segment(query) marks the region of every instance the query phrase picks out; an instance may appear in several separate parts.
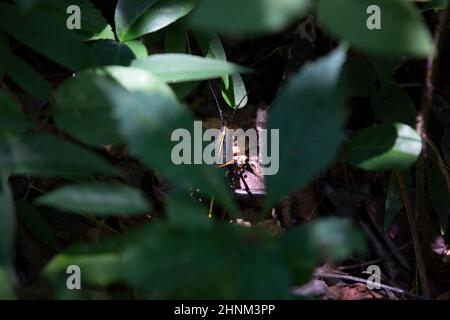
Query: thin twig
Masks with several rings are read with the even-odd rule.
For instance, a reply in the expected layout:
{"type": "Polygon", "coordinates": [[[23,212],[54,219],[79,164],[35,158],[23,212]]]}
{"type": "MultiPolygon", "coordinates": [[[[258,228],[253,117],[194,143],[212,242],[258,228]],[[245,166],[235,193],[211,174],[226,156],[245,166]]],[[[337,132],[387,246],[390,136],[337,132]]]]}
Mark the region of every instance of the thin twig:
{"type": "Polygon", "coordinates": [[[367,284],[378,285],[383,289],[416,299],[426,300],[426,297],[412,293],[408,291],[398,288],[374,282],[369,280],[348,275],[333,273],[329,273],[317,272],[313,274],[315,278],[325,278],[338,279],[350,281],[367,284]]]}
{"type": "Polygon", "coordinates": [[[414,212],[411,201],[406,184],[405,179],[401,172],[397,170],[396,173],[400,188],[400,190],[403,200],[407,217],[409,223],[412,236],[413,244],[418,271],[424,296],[428,298],[431,296],[427,276],[420,239],[417,231],[416,220],[415,222],[414,212]]]}
{"type": "Polygon", "coordinates": [[[393,256],[398,252],[408,247],[411,243],[411,241],[410,241],[398,248],[394,251],[388,254],[376,259],[362,263],[355,264],[343,266],[339,267],[339,270],[346,270],[359,268],[380,263],[387,259],[391,258],[393,256]]]}

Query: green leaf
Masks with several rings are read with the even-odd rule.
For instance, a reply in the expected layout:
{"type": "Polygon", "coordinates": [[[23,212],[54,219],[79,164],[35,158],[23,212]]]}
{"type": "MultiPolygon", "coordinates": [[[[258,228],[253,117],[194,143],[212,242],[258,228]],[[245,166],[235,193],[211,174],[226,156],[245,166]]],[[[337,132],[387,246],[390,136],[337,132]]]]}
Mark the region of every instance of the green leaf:
{"type": "Polygon", "coordinates": [[[349,96],[356,97],[366,97],[371,95],[375,89],[376,75],[374,70],[371,66],[365,59],[359,58],[354,58],[346,61],[342,72],[341,79],[345,86],[349,96]]]}
{"type": "Polygon", "coordinates": [[[32,67],[27,63],[21,59],[12,54],[4,52],[0,52],[0,58],[4,64],[6,72],[13,81],[19,86],[29,93],[43,101],[47,101],[50,97],[52,92],[52,87],[50,83],[32,67]]]}
{"type": "Polygon", "coordinates": [[[88,0],[47,0],[43,1],[41,0],[37,7],[50,15],[61,24],[66,25],[67,20],[70,15],[67,12],[67,8],[71,5],[76,5],[80,8],[81,14],[81,29],[70,30],[82,36],[84,40],[92,40],[105,39],[114,40],[115,38],[112,28],[108,23],[100,11],[88,0]]]}
{"type": "Polygon", "coordinates": [[[136,57],[132,50],[125,44],[116,42],[112,40],[99,40],[94,43],[92,47],[92,52],[97,63],[97,66],[105,66],[114,65],[129,66],[136,57]]]}
{"type": "Polygon", "coordinates": [[[54,232],[38,210],[28,203],[24,202],[19,202],[17,205],[17,212],[19,218],[34,235],[50,248],[56,251],[60,251],[60,247],[56,238],[55,237],[54,232]]]}
{"type": "Polygon", "coordinates": [[[202,0],[197,6],[191,16],[191,21],[194,26],[202,30],[213,30],[219,32],[234,34],[259,34],[265,32],[276,32],[286,27],[292,22],[299,19],[305,14],[311,3],[309,0],[247,0],[243,1],[237,0],[229,0],[225,1],[219,0],[202,0]]]}
{"type": "Polygon", "coordinates": [[[42,1],[43,0],[15,0],[15,1],[21,9],[28,10],[35,6],[38,3],[42,1]]]}
{"type": "Polygon", "coordinates": [[[340,39],[346,40],[359,49],[372,53],[395,56],[425,57],[433,53],[434,47],[431,36],[420,16],[417,12],[412,2],[404,0],[319,0],[317,4],[317,12],[319,21],[328,32],[340,39]],[[378,5],[381,11],[381,30],[370,30],[367,26],[367,21],[371,15],[366,13],[369,6],[378,5]]]}
{"type": "Polygon", "coordinates": [[[3,169],[0,172],[0,246],[0,272],[5,277],[7,277],[12,280],[15,276],[14,270],[15,246],[16,225],[15,208],[13,195],[8,182],[8,176],[5,172],[6,168],[0,166],[3,169]]]}
{"type": "Polygon", "coordinates": [[[21,108],[16,102],[10,94],[2,89],[0,89],[0,127],[2,130],[19,133],[23,133],[27,131],[32,128],[32,124],[26,120],[25,115],[22,113],[21,108]]]}
{"type": "Polygon", "coordinates": [[[4,170],[16,174],[43,176],[59,176],[72,178],[90,175],[96,173],[103,173],[116,175],[121,173],[97,155],[77,145],[53,136],[45,134],[25,135],[18,135],[11,133],[0,131],[0,167],[4,170]]]}
{"type": "MultiPolygon", "coordinates": [[[[9,41],[7,37],[0,31],[0,55],[5,53],[9,53],[10,52],[9,41]]],[[[5,74],[5,66],[4,64],[0,64],[0,79],[1,81],[5,74]]]]}
{"type": "MultiPolygon", "coordinates": [[[[231,76],[227,75],[223,75],[221,78],[222,95],[227,104],[234,109],[240,102],[239,108],[245,107],[248,101],[246,88],[242,78],[239,74],[236,74],[231,76]]],[[[209,33],[203,32],[196,32],[195,34],[197,41],[206,57],[216,59],[227,61],[226,54],[219,37],[215,34],[210,32],[209,33]]]]}
{"type": "Polygon", "coordinates": [[[224,299],[237,298],[255,299],[288,298],[290,279],[279,253],[271,248],[272,240],[265,234],[240,227],[225,225],[215,225],[211,228],[188,229],[157,224],[152,224],[126,237],[119,243],[115,241],[104,242],[99,245],[79,246],[57,256],[47,265],[45,274],[56,283],[60,281],[68,264],[78,264],[83,271],[83,280],[89,283],[103,285],[114,283],[125,283],[150,298],[220,298],[224,299]],[[100,271],[105,268],[105,273],[100,271]]]}
{"type": "MultiPolygon", "coordinates": [[[[226,53],[222,45],[220,38],[216,34],[209,32],[198,32],[197,30],[194,34],[197,41],[203,53],[207,58],[220,60],[227,61],[226,53]]],[[[229,75],[225,74],[221,76],[222,82],[222,88],[229,89],[229,75]]]]}
{"type": "Polygon", "coordinates": [[[104,216],[122,216],[137,215],[147,213],[151,210],[151,206],[143,193],[139,190],[123,184],[91,183],[84,183],[82,184],[70,185],[62,187],[40,197],[36,201],[37,204],[51,207],[71,213],[83,213],[104,216]]]}
{"type": "Polygon", "coordinates": [[[119,0],[117,6],[115,14],[116,30],[118,36],[121,41],[133,40],[145,34],[157,31],[165,27],[188,14],[194,7],[196,0],[119,0]]]}
{"type": "Polygon", "coordinates": [[[145,45],[141,41],[135,40],[130,40],[132,41],[128,41],[124,42],[132,51],[137,59],[141,59],[146,58],[149,54],[147,49],[145,45]]]}
{"type": "Polygon", "coordinates": [[[374,68],[378,78],[382,86],[387,86],[393,83],[393,77],[396,70],[402,63],[401,58],[389,57],[382,57],[374,55],[369,55],[368,58],[370,62],[374,68]]]}
{"type": "Polygon", "coordinates": [[[154,223],[145,226],[140,230],[131,232],[119,239],[112,239],[96,244],[79,244],[55,256],[45,268],[45,275],[56,284],[65,283],[67,265],[76,264],[83,270],[83,281],[87,284],[101,285],[124,284],[136,290],[143,298],[238,299],[280,299],[289,297],[289,292],[293,284],[299,285],[308,281],[320,257],[329,254],[335,258],[341,258],[346,254],[363,252],[365,248],[361,235],[347,221],[335,220],[328,220],[295,230],[277,238],[272,237],[258,229],[240,227],[227,224],[210,223],[207,229],[203,225],[193,224],[188,226],[154,223]],[[316,244],[316,239],[325,239],[316,244]]]}
{"type": "Polygon", "coordinates": [[[347,159],[349,163],[365,170],[382,170],[407,169],[415,163],[419,156],[422,150],[422,142],[420,136],[415,130],[408,126],[403,124],[387,124],[383,125],[376,125],[372,127],[364,129],[349,140],[347,148],[347,159]]]}
{"type": "Polygon", "coordinates": [[[447,230],[450,207],[449,192],[448,185],[447,181],[440,168],[436,162],[432,162],[428,170],[428,188],[431,200],[432,205],[434,210],[438,216],[440,225],[441,233],[445,234],[447,230]]]}
{"type": "Polygon", "coordinates": [[[403,207],[404,206],[399,184],[395,172],[390,175],[388,186],[385,208],[384,226],[384,230],[387,231],[396,217],[400,212],[403,207]]]}
{"type": "Polygon", "coordinates": [[[238,74],[229,77],[229,82],[230,84],[228,90],[222,85],[222,95],[227,104],[233,108],[242,108],[246,106],[248,102],[247,92],[244,81],[240,75],[238,74]]]}
{"type": "Polygon", "coordinates": [[[353,253],[362,255],[366,253],[366,246],[364,234],[353,226],[349,220],[334,218],[320,220],[313,224],[310,229],[313,244],[322,257],[326,259],[331,259],[339,262],[348,257],[353,253]]]}
{"type": "Polygon", "coordinates": [[[13,281],[12,281],[9,273],[5,271],[3,267],[0,264],[0,299],[3,300],[11,300],[15,299],[15,295],[13,287],[14,287],[13,281]]]}
{"type": "MultiPolygon", "coordinates": [[[[216,168],[202,164],[185,164],[175,165],[172,159],[173,148],[182,142],[171,141],[173,132],[178,129],[185,129],[190,133],[190,137],[194,137],[194,119],[184,106],[180,105],[171,89],[156,77],[148,74],[148,85],[152,87],[145,91],[137,91],[132,93],[106,79],[100,79],[96,80],[104,95],[109,99],[114,111],[114,117],[118,121],[121,134],[127,141],[131,153],[149,166],[160,171],[162,175],[185,187],[196,186],[203,193],[215,197],[218,202],[228,207],[233,212],[235,207],[221,171],[216,168]]],[[[202,141],[195,141],[189,145],[189,154],[202,156],[203,152],[195,148],[201,147],[202,141]]]]}
{"type": "Polygon", "coordinates": [[[235,74],[248,71],[248,70],[239,66],[224,61],[205,58],[184,54],[157,54],[149,56],[147,59],[136,60],[132,63],[132,67],[140,68],[148,71],[154,74],[164,81],[171,83],[186,82],[188,81],[203,80],[218,78],[225,74],[235,74]]]}
{"type": "MultiPolygon", "coordinates": [[[[339,78],[346,56],[345,49],[339,48],[326,57],[306,65],[298,74],[293,76],[287,85],[280,93],[274,103],[273,109],[269,117],[268,129],[279,130],[279,169],[277,175],[268,175],[267,180],[268,197],[265,208],[269,208],[279,200],[305,185],[316,175],[334,160],[344,136],[345,104],[345,93],[338,89],[339,78]]],[[[271,151],[272,145],[276,146],[277,141],[270,143],[267,150],[271,151]]],[[[274,152],[278,151],[275,147],[274,152]]]]}
{"type": "Polygon", "coordinates": [[[27,12],[22,12],[17,8],[6,3],[0,2],[0,25],[5,31],[13,36],[22,43],[39,53],[52,60],[72,70],[78,70],[86,68],[93,65],[92,57],[88,47],[83,42],[80,36],[68,30],[65,24],[60,23],[48,14],[35,8],[27,12]]]}
{"type": "Polygon", "coordinates": [[[393,84],[382,87],[381,91],[374,95],[372,99],[372,108],[375,115],[381,122],[386,123],[397,123],[395,122],[404,123],[413,126],[415,122],[416,112],[414,103],[405,90],[394,84],[393,84]]]}
{"type": "Polygon", "coordinates": [[[208,209],[200,201],[196,201],[186,192],[182,190],[174,190],[169,196],[167,200],[167,212],[169,220],[169,223],[182,227],[203,227],[207,228],[212,226],[213,220],[208,218],[208,209]]]}
{"type": "Polygon", "coordinates": [[[119,65],[102,69],[91,70],[87,70],[68,80],[59,87],[56,97],[56,104],[55,121],[58,126],[84,142],[90,144],[100,146],[123,143],[124,140],[119,131],[117,121],[113,115],[113,106],[108,98],[98,85],[97,79],[114,79],[127,89],[131,91],[145,91],[154,92],[156,87],[168,94],[173,94],[168,86],[163,84],[150,73],[142,69],[120,67],[119,65]]]}
{"type": "Polygon", "coordinates": [[[112,116],[112,109],[108,99],[101,92],[95,82],[96,75],[91,72],[85,71],[64,82],[58,89],[56,96],[56,109],[54,117],[57,126],[65,130],[82,141],[90,144],[102,146],[104,145],[121,143],[123,140],[118,131],[116,121],[112,116]]]}

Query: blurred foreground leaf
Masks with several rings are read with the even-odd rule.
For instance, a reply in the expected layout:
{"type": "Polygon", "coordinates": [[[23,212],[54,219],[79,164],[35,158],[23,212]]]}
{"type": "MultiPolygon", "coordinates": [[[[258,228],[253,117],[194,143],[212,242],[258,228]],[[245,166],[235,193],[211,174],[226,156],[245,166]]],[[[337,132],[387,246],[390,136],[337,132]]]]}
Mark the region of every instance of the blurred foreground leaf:
{"type": "Polygon", "coordinates": [[[143,193],[139,190],[123,184],[91,183],[84,183],[65,186],[39,197],[36,201],[37,204],[48,206],[64,211],[72,213],[83,213],[101,216],[114,216],[118,215],[122,216],[142,214],[151,211],[151,206],[143,193]]]}

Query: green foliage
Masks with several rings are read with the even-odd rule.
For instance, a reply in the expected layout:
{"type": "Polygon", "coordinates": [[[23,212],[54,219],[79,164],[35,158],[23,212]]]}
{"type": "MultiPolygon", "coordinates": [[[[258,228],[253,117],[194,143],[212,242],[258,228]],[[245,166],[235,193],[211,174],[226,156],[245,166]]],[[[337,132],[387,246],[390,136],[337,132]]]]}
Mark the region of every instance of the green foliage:
{"type": "MultiPolygon", "coordinates": [[[[16,231],[15,208],[12,192],[8,183],[8,178],[9,176],[2,167],[0,174],[0,222],[1,220],[0,229],[0,276],[6,277],[7,275],[11,279],[13,279],[14,244],[14,240],[16,231]]],[[[2,294],[2,290],[0,290],[0,295],[2,294]]]]}
{"type": "Polygon", "coordinates": [[[86,213],[101,216],[108,216],[119,215],[124,216],[142,214],[150,211],[151,207],[144,194],[139,190],[123,184],[91,183],[84,183],[66,186],[39,197],[36,201],[37,204],[53,207],[67,212],[76,213],[86,213]]]}
{"type": "MultiPolygon", "coordinates": [[[[43,272],[54,284],[56,298],[73,297],[65,288],[66,267],[73,264],[81,266],[83,284],[105,287],[118,284],[139,298],[275,298],[289,298],[292,287],[309,281],[316,266],[323,261],[341,261],[354,254],[364,254],[365,244],[361,233],[355,230],[349,221],[336,219],[318,220],[275,237],[257,226],[246,228],[208,218],[208,208],[211,200],[233,219],[241,217],[222,169],[203,164],[173,164],[172,153],[179,141],[172,141],[174,130],[183,129],[193,137],[195,115],[179,100],[200,87],[199,96],[204,96],[204,80],[220,79],[222,98],[231,108],[247,106],[249,100],[242,74],[251,70],[228,61],[226,41],[221,40],[222,35],[257,36],[271,34],[292,28],[292,34],[297,35],[296,24],[313,8],[324,31],[344,43],[327,55],[305,65],[282,86],[269,110],[268,128],[279,130],[279,172],[266,178],[265,211],[307,184],[334,162],[345,139],[345,124],[348,112],[346,100],[370,101],[376,120],[348,139],[342,156],[348,163],[365,170],[403,170],[409,194],[413,195],[413,184],[409,170],[421,154],[423,141],[414,128],[416,111],[413,99],[392,77],[401,64],[400,57],[421,58],[433,54],[435,49],[429,32],[413,2],[398,0],[119,0],[115,9],[114,30],[98,8],[90,0],[0,0],[0,196],[0,298],[15,298],[14,251],[17,219],[44,244],[56,252],[43,272]],[[119,168],[123,156],[143,167],[142,171],[168,184],[170,190],[162,206],[155,203],[156,218],[135,230],[120,230],[125,234],[95,243],[77,243],[62,251],[53,227],[46,221],[48,207],[94,219],[91,215],[114,221],[153,212],[146,186],[135,184],[119,168]],[[30,184],[25,195],[13,193],[9,184],[9,176],[22,175],[30,182],[36,177],[63,177],[63,187],[40,190],[30,184]],[[81,7],[82,29],[70,31],[66,28],[67,8],[71,3],[81,7]],[[374,4],[382,8],[382,30],[366,29],[367,7],[374,4]],[[125,155],[116,156],[105,151],[107,145],[123,146],[125,155]],[[43,193],[37,199],[30,189],[43,193]],[[35,102],[30,108],[27,98],[35,102]]],[[[433,207],[439,217],[442,233],[447,227],[449,209],[447,176],[436,160],[428,169],[428,189],[433,207]]],[[[384,227],[388,228],[403,206],[397,179],[391,173],[387,190],[384,227]]],[[[424,10],[441,10],[442,1],[432,1],[420,7],[424,10]]],[[[199,147],[192,143],[189,152],[194,155],[199,147]]]]}
{"type": "Polygon", "coordinates": [[[338,87],[340,74],[346,57],[346,50],[342,46],[326,57],[305,66],[298,74],[293,76],[287,85],[277,98],[269,118],[269,128],[280,129],[280,165],[279,172],[275,175],[267,177],[268,196],[266,204],[267,208],[291,193],[307,184],[311,179],[333,161],[337,155],[339,146],[343,140],[343,127],[345,119],[345,91],[338,87]],[[287,127],[285,119],[295,119],[287,127]]]}
{"type": "Polygon", "coordinates": [[[86,40],[92,40],[105,39],[114,40],[114,34],[111,27],[101,13],[89,0],[40,0],[37,7],[46,12],[57,20],[61,25],[65,25],[68,14],[65,12],[70,5],[76,5],[80,8],[81,16],[81,23],[82,29],[74,31],[86,40]]]}
{"type": "Polygon", "coordinates": [[[234,64],[219,60],[204,58],[191,55],[179,54],[154,54],[145,59],[136,60],[132,63],[132,67],[140,68],[148,71],[159,77],[161,79],[169,83],[185,82],[218,78],[224,75],[235,74],[248,71],[247,69],[238,66],[234,64]]]}
{"type": "Polygon", "coordinates": [[[25,90],[41,100],[46,101],[50,98],[52,88],[49,82],[37,72],[28,64],[22,60],[11,54],[6,52],[0,52],[0,58],[4,64],[6,73],[11,79],[25,90]]]}
{"type": "MultiPolygon", "coordinates": [[[[88,284],[105,285],[116,283],[127,284],[137,289],[146,298],[201,298],[205,299],[232,298],[254,298],[258,299],[279,298],[288,298],[291,284],[294,278],[299,285],[309,279],[320,255],[318,248],[313,243],[314,235],[309,235],[309,228],[297,230],[277,240],[262,231],[211,222],[210,229],[202,226],[181,227],[168,224],[155,224],[148,226],[121,239],[114,239],[95,245],[82,244],[73,247],[55,257],[46,267],[45,274],[56,283],[60,282],[68,264],[78,264],[83,271],[83,278],[88,284]]],[[[310,227],[322,229],[327,232],[334,230],[333,224],[354,234],[347,222],[337,220],[310,227]]],[[[355,248],[354,241],[346,236],[328,248],[350,251],[355,248]]]]}
{"type": "Polygon", "coordinates": [[[60,176],[70,178],[74,178],[82,176],[88,176],[97,173],[103,173],[115,175],[119,174],[118,170],[111,166],[104,160],[96,154],[77,145],[51,135],[44,134],[22,135],[0,131],[0,153],[2,156],[0,159],[0,166],[3,170],[12,174],[17,174],[41,176],[60,176]]]}
{"type": "Polygon", "coordinates": [[[19,105],[14,101],[13,97],[4,90],[0,90],[0,106],[1,104],[0,113],[0,124],[1,130],[18,133],[24,133],[32,127],[32,124],[26,120],[22,113],[19,105]]]}
{"type": "Polygon", "coordinates": [[[390,175],[388,185],[385,209],[384,226],[384,230],[387,230],[391,225],[395,218],[403,207],[403,201],[401,193],[400,188],[395,172],[390,175]]]}
{"type": "Polygon", "coordinates": [[[341,76],[341,80],[343,84],[346,88],[348,95],[354,97],[365,97],[369,96],[373,93],[375,86],[376,79],[376,75],[374,70],[370,64],[365,60],[361,58],[355,58],[347,60],[343,68],[341,76]]]}
{"type": "Polygon", "coordinates": [[[39,211],[27,202],[17,202],[17,213],[18,217],[26,226],[36,237],[50,248],[56,251],[60,250],[60,247],[52,229],[44,218],[39,211]]]}
{"type": "MultiPolygon", "coordinates": [[[[241,108],[245,107],[248,102],[247,91],[243,80],[240,74],[235,74],[231,76],[225,74],[221,76],[222,96],[228,105],[233,108],[237,107],[241,108]]],[[[219,38],[215,33],[197,32],[195,34],[196,39],[202,50],[205,56],[209,58],[218,59],[226,61],[227,59],[225,51],[219,38]]]]}
{"type": "Polygon", "coordinates": [[[92,53],[97,63],[97,66],[105,66],[114,65],[125,66],[129,66],[136,57],[133,51],[127,44],[123,43],[119,43],[112,40],[99,40],[94,43],[92,47],[92,53]]]}
{"type": "Polygon", "coordinates": [[[194,7],[196,0],[119,0],[115,14],[116,30],[118,37],[121,41],[133,40],[145,34],[157,31],[165,27],[189,13],[194,7]]]}
{"type": "Polygon", "coordinates": [[[82,42],[82,37],[68,30],[65,24],[59,22],[50,15],[45,12],[38,9],[34,9],[27,12],[22,12],[15,7],[0,1],[0,27],[19,41],[37,52],[58,63],[72,70],[78,70],[86,68],[93,65],[91,53],[86,45],[82,42]]]}
{"type": "Polygon", "coordinates": [[[440,167],[436,162],[432,162],[429,168],[428,173],[428,187],[430,194],[431,202],[434,210],[438,216],[440,224],[441,233],[445,234],[447,230],[448,221],[450,206],[450,201],[448,195],[449,190],[448,187],[448,182],[446,178],[443,174],[440,167]]]}
{"type": "Polygon", "coordinates": [[[349,142],[347,148],[347,160],[352,164],[366,170],[382,170],[407,169],[416,162],[422,150],[422,141],[419,135],[415,130],[408,126],[403,124],[387,124],[385,125],[376,125],[370,128],[366,128],[354,136],[349,142]]]}
{"type": "Polygon", "coordinates": [[[405,91],[405,90],[396,85],[392,84],[383,87],[380,92],[374,95],[372,99],[372,108],[374,113],[379,120],[384,123],[395,123],[397,122],[407,124],[410,126],[414,126],[416,115],[414,103],[405,91]]]}
{"type": "Polygon", "coordinates": [[[431,35],[414,8],[412,2],[405,0],[318,0],[317,7],[318,19],[327,31],[337,37],[348,41],[357,48],[373,53],[396,56],[426,57],[433,52],[434,48],[431,35]],[[382,16],[382,23],[381,30],[371,30],[366,27],[367,20],[369,16],[366,12],[369,5],[376,5],[380,7],[382,16]]]}
{"type": "Polygon", "coordinates": [[[225,1],[219,0],[201,0],[192,15],[191,21],[194,26],[200,29],[207,30],[214,30],[220,32],[224,32],[234,34],[240,33],[249,34],[278,31],[305,14],[311,3],[309,0],[247,0],[243,1],[237,0],[229,0],[225,1]]]}

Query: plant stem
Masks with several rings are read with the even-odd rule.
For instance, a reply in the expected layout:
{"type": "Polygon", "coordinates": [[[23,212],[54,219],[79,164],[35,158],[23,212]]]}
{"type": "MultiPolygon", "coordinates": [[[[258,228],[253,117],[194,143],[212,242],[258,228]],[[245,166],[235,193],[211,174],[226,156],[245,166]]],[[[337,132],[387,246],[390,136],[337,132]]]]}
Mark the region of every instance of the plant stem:
{"type": "Polygon", "coordinates": [[[414,215],[413,207],[409,195],[404,177],[401,172],[397,170],[396,175],[399,183],[400,189],[405,206],[407,217],[409,223],[412,236],[414,251],[422,289],[423,293],[426,298],[431,298],[429,283],[428,282],[427,276],[420,239],[417,231],[417,227],[414,215]]]}

